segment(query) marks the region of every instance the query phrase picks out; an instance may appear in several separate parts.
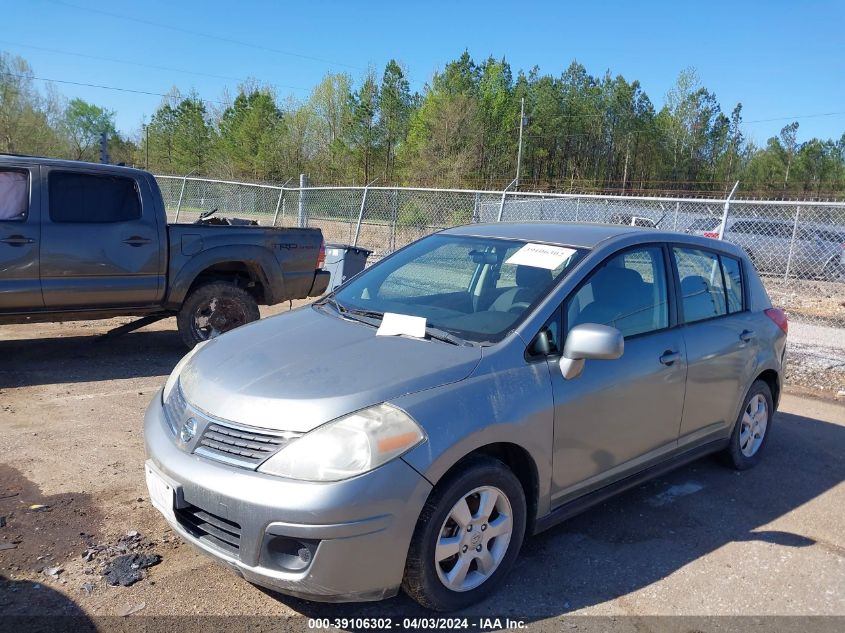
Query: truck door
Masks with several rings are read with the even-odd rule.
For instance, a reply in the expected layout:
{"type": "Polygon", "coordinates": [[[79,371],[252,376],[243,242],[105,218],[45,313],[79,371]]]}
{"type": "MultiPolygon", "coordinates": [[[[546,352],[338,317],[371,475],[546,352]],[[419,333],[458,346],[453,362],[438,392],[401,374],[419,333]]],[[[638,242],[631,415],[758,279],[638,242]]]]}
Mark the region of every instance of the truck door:
{"type": "Polygon", "coordinates": [[[140,307],[152,305],[160,301],[160,289],[164,288],[164,272],[160,257],[161,245],[156,208],[145,208],[140,183],[133,177],[95,171],[46,169],[46,180],[41,253],[41,282],[45,305],[49,309],[140,307]]]}
{"type": "Polygon", "coordinates": [[[0,168],[0,313],[32,311],[44,308],[39,275],[39,248],[41,236],[39,196],[39,177],[40,171],[38,166],[16,166],[12,163],[5,162],[0,168]]]}

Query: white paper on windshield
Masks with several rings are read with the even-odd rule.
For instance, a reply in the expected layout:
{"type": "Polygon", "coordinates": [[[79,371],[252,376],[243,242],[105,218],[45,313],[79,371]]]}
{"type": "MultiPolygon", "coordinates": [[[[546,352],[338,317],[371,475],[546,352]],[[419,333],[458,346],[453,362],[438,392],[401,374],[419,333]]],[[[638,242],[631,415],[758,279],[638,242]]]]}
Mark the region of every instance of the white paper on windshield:
{"type": "Polygon", "coordinates": [[[405,335],[420,338],[425,338],[426,318],[395,313],[385,312],[380,325],[376,333],[379,336],[394,336],[405,335]]]}
{"type": "Polygon", "coordinates": [[[504,262],[507,264],[520,265],[524,265],[551,270],[556,269],[575,253],[574,249],[564,247],[534,243],[528,243],[523,246],[504,262]]]}

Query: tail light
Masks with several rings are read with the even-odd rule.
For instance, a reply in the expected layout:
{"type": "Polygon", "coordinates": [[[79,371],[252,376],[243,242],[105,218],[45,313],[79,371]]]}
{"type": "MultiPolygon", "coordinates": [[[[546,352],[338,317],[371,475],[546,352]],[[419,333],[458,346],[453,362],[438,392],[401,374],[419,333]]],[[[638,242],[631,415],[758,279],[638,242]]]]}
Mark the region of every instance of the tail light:
{"type": "Polygon", "coordinates": [[[703,231],[703,236],[709,238],[718,239],[720,234],[716,231],[705,231],[704,233],[703,231]]]}
{"type": "Polygon", "coordinates": [[[325,263],[326,251],[325,246],[325,242],[321,242],[318,258],[316,266],[317,269],[321,269],[325,263]]]}
{"type": "Polygon", "coordinates": [[[786,335],[788,332],[788,322],[786,314],[783,310],[776,308],[765,309],[765,313],[786,335]]]}

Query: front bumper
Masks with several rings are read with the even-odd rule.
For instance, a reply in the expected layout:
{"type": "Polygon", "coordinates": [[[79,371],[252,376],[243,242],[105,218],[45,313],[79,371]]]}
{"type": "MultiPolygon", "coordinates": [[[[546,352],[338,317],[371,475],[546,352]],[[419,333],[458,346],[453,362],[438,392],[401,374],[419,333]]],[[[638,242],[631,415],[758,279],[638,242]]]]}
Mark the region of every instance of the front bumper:
{"type": "Polygon", "coordinates": [[[432,486],[400,458],[364,475],[340,482],[320,483],[294,481],[226,465],[184,452],[175,444],[163,418],[160,392],[154,398],[145,416],[146,475],[154,505],[182,538],[252,583],[292,595],[319,601],[378,600],[397,593],[404,571],[406,555],[418,517],[432,486]],[[201,536],[183,519],[187,507],[214,518],[210,530],[219,519],[239,525],[238,545],[224,549],[211,537],[201,536]],[[280,540],[286,543],[300,540],[311,548],[308,564],[300,570],[291,570],[278,553],[280,540]]]}

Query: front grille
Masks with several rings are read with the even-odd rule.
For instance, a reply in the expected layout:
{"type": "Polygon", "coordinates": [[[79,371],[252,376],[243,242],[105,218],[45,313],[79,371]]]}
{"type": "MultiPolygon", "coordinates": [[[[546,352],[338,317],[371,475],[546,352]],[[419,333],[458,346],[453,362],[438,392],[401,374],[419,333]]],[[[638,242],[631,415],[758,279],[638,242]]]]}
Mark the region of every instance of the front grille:
{"type": "Polygon", "coordinates": [[[199,455],[240,466],[253,469],[290,442],[301,435],[297,433],[252,428],[218,420],[214,420],[207,425],[194,452],[199,455]]]}
{"type": "Polygon", "coordinates": [[[179,524],[191,535],[220,549],[237,556],[239,552],[241,529],[240,525],[192,505],[182,508],[175,508],[174,513],[179,524]]]}
{"type": "Polygon", "coordinates": [[[165,419],[173,435],[176,435],[178,427],[187,408],[187,403],[178,380],[176,384],[172,389],[167,399],[164,403],[164,413],[165,419]]]}

